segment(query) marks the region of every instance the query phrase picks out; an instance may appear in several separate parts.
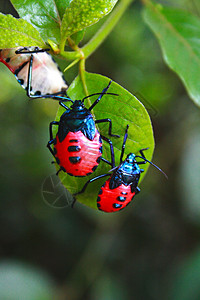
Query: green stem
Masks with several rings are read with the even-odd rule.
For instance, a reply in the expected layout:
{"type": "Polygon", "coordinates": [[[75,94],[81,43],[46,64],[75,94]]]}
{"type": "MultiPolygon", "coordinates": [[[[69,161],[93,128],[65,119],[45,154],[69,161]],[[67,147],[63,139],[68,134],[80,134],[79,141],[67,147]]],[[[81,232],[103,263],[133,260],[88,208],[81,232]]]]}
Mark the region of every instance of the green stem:
{"type": "Polygon", "coordinates": [[[134,0],[121,0],[117,7],[114,9],[110,16],[104,24],[94,36],[82,49],[85,58],[89,57],[101,44],[104,40],[110,33],[117,23],[125,11],[128,7],[134,0]]]}
{"type": "Polygon", "coordinates": [[[60,51],[60,53],[58,53],[66,59],[66,60],[71,61],[75,60],[76,59],[81,57],[81,56],[80,52],[76,51],[60,51]]]}
{"type": "Polygon", "coordinates": [[[110,16],[107,20],[94,36],[84,47],[80,49],[77,45],[76,48],[72,47],[76,51],[64,51],[64,46],[60,44],[60,55],[64,57],[67,61],[72,61],[76,59],[81,58],[83,55],[85,59],[88,57],[97,49],[110,33],[113,29],[121,17],[128,7],[134,0],[121,0],[117,7],[116,7],[110,15],[110,16]]]}
{"type": "MultiPolygon", "coordinates": [[[[79,67],[79,72],[81,80],[83,85],[84,91],[87,97],[89,95],[88,92],[87,86],[85,78],[85,58],[83,58],[80,60],[79,67]]],[[[89,98],[87,98],[88,104],[90,106],[91,106],[91,102],[89,98]]]]}

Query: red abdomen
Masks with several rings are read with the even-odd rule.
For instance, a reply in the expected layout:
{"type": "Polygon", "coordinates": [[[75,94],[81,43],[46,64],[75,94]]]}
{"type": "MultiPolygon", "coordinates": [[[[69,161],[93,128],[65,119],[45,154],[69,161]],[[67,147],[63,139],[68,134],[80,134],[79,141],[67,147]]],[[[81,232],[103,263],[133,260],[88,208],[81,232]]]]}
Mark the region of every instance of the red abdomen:
{"type": "Polygon", "coordinates": [[[98,195],[97,201],[97,205],[98,209],[103,211],[106,212],[115,212],[120,210],[127,206],[133,198],[135,194],[135,192],[133,192],[132,194],[130,184],[129,186],[123,185],[123,184],[118,187],[114,189],[110,189],[109,187],[110,177],[101,188],[101,189],[98,195]]]}
{"type": "Polygon", "coordinates": [[[56,159],[57,157],[59,161],[59,165],[70,175],[75,176],[81,176],[79,177],[90,175],[96,168],[99,164],[102,153],[102,143],[100,135],[96,129],[95,137],[92,141],[87,138],[81,131],[75,132],[69,132],[66,136],[64,140],[60,143],[57,135],[56,138],[56,144],[54,145],[55,153],[56,159]]]}

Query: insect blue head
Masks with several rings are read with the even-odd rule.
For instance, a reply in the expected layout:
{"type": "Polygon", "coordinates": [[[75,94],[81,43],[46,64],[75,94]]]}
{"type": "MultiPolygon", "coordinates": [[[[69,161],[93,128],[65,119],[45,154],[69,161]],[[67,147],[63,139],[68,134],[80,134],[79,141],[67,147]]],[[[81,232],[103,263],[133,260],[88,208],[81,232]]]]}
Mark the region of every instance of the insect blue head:
{"type": "Polygon", "coordinates": [[[131,163],[132,163],[132,164],[136,162],[135,159],[136,156],[132,153],[131,153],[129,154],[128,154],[126,158],[126,162],[131,163]]]}

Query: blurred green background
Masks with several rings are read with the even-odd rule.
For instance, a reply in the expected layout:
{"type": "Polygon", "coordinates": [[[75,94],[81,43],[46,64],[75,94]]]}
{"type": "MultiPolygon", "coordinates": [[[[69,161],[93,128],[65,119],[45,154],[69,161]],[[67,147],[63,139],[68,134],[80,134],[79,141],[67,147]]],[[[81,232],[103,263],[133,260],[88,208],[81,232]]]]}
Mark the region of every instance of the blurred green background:
{"type": "MultiPolygon", "coordinates": [[[[50,164],[52,158],[46,147],[49,138],[48,125],[55,117],[58,104],[51,100],[37,100],[29,101],[24,92],[10,72],[2,63],[0,67],[0,126],[1,130],[0,163],[0,253],[1,257],[0,270],[0,300],[133,300],[158,300],[162,299],[183,300],[200,300],[200,152],[200,111],[188,97],[180,79],[164,65],[158,42],[142,20],[141,4],[137,1],[128,10],[107,40],[87,61],[87,70],[105,75],[113,79],[138,97],[148,109],[151,116],[155,135],[156,147],[153,161],[167,173],[169,180],[165,180],[164,176],[151,167],[141,185],[141,192],[126,210],[115,214],[105,214],[76,203],[75,209],[54,207],[44,200],[42,192],[44,184],[55,171],[54,166],[50,164]]],[[[178,1],[166,0],[161,3],[182,8],[200,16],[200,1],[178,1]]],[[[8,1],[1,1],[0,12],[16,14],[8,1]]],[[[64,74],[69,84],[77,74],[77,67],[64,74]]],[[[88,29],[86,39],[99,27],[102,22],[88,29]]],[[[61,69],[65,69],[66,63],[60,60],[61,69]]]]}

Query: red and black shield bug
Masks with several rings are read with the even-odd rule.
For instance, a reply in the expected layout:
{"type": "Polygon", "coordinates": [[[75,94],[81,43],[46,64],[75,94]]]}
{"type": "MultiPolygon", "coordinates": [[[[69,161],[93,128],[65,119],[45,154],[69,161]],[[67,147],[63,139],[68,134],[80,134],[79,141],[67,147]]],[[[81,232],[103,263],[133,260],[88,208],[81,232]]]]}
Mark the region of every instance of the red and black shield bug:
{"type": "Polygon", "coordinates": [[[112,123],[110,119],[94,120],[91,111],[97,104],[105,94],[116,95],[112,93],[106,93],[111,83],[111,80],[108,85],[101,93],[96,93],[89,96],[100,95],[96,101],[87,109],[84,104],[84,100],[90,96],[85,97],[81,100],[76,100],[74,101],[67,99],[73,103],[70,108],[61,102],[60,103],[66,110],[62,115],[59,122],[55,121],[51,122],[49,127],[50,133],[50,140],[47,145],[50,151],[55,158],[60,167],[59,171],[57,173],[62,170],[72,176],[80,177],[89,175],[95,171],[101,160],[109,164],[113,167],[115,166],[114,158],[114,154],[112,142],[107,137],[100,135],[94,123],[98,123],[109,122],[109,128],[108,132],[111,137],[120,137],[111,133],[112,129],[112,123]],[[111,157],[111,163],[102,157],[102,140],[106,141],[110,145],[111,157]],[[58,131],[54,139],[52,129],[54,125],[58,125],[58,131]]]}
{"type": "Polygon", "coordinates": [[[17,80],[24,89],[26,89],[28,97],[33,98],[43,98],[64,99],[61,97],[66,95],[66,91],[68,87],[63,75],[55,61],[53,60],[52,56],[48,53],[49,49],[42,49],[38,47],[19,47],[15,48],[1,49],[0,52],[0,62],[1,62],[8,67],[10,71],[14,74],[17,80]]]}
{"type": "Polygon", "coordinates": [[[97,198],[97,205],[98,209],[107,212],[115,212],[120,210],[127,206],[131,201],[136,194],[140,192],[138,185],[140,175],[144,170],[138,166],[147,162],[154,166],[160,171],[167,177],[165,173],[161,169],[151,162],[147,160],[143,152],[149,148],[142,149],[139,151],[140,155],[136,155],[132,153],[128,154],[125,160],[123,162],[123,157],[125,148],[125,144],[128,136],[128,126],[127,126],[123,142],[121,153],[120,161],[120,165],[111,169],[112,173],[103,174],[99,176],[93,178],[87,181],[80,192],[73,195],[75,196],[84,192],[88,184],[102,177],[109,176],[105,183],[102,185],[97,198]],[[143,160],[141,161],[136,161],[137,157],[143,160]]]}

